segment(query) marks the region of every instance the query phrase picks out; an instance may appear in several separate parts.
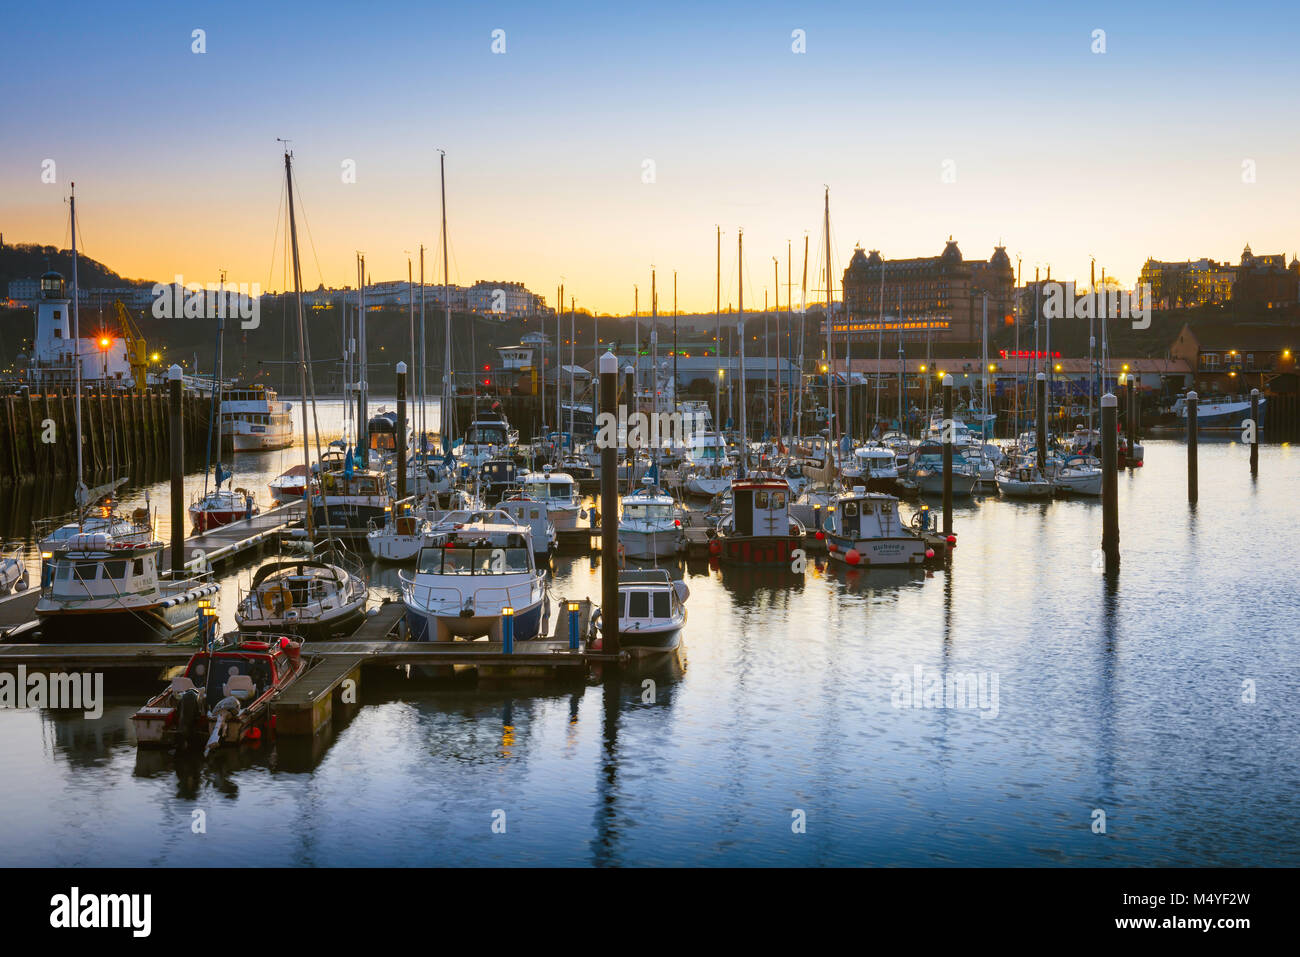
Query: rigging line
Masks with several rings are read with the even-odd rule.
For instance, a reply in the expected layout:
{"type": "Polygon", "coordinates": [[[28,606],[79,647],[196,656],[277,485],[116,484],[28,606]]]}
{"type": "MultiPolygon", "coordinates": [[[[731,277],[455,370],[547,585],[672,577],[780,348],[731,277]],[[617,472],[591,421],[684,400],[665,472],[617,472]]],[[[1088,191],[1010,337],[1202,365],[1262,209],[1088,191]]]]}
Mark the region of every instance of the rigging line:
{"type": "Polygon", "coordinates": [[[274,270],[276,254],[279,248],[280,225],[284,210],[286,187],[282,180],[280,186],[280,197],[276,215],[268,272],[267,286],[268,290],[274,285],[274,270]]]}
{"type": "Polygon", "coordinates": [[[324,283],[323,271],[320,265],[319,259],[310,228],[309,220],[306,211],[302,196],[300,183],[295,179],[294,184],[297,194],[299,206],[302,211],[304,226],[308,233],[309,243],[312,249],[313,254],[313,258],[316,264],[318,272],[318,281],[323,287],[324,283]]]}

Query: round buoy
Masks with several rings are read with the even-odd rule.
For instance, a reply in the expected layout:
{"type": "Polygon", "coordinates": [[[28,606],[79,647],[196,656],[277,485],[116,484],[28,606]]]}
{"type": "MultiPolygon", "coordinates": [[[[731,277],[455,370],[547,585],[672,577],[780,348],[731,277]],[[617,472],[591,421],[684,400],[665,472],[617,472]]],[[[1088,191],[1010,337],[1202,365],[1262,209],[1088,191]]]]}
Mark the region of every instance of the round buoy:
{"type": "Polygon", "coordinates": [[[855,549],[849,549],[844,556],[846,562],[850,565],[857,565],[861,559],[860,553],[855,549]]]}
{"type": "Polygon", "coordinates": [[[708,550],[711,555],[718,555],[721,551],[721,544],[716,539],[709,542],[708,550]]]}
{"type": "Polygon", "coordinates": [[[817,540],[823,540],[825,536],[823,531],[817,529],[815,536],[817,540]]]}
{"type": "Polygon", "coordinates": [[[946,539],[947,543],[954,546],[957,540],[955,535],[949,534],[946,539]]]}
{"type": "Polygon", "coordinates": [[[928,559],[934,558],[935,554],[934,549],[927,549],[924,556],[928,559]]]}
{"type": "Polygon", "coordinates": [[[837,551],[837,547],[835,543],[829,541],[827,545],[827,550],[833,553],[837,551]]]}
{"type": "Polygon", "coordinates": [[[245,738],[248,740],[260,740],[261,736],[261,728],[253,727],[246,732],[245,738]]]}

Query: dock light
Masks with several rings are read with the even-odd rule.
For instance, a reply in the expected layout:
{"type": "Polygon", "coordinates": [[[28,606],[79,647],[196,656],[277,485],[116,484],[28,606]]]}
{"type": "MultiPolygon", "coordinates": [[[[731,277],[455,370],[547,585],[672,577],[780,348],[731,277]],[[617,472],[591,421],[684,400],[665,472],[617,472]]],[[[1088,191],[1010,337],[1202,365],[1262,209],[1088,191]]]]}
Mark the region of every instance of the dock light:
{"type": "Polygon", "coordinates": [[[52,558],[52,552],[42,552],[41,555],[42,560],[48,560],[52,558]]]}
{"type": "Polygon", "coordinates": [[[1058,363],[1054,365],[1054,371],[1058,373],[1062,371],[1062,366],[1058,363]]]}
{"type": "Polygon", "coordinates": [[[502,634],[503,652],[506,654],[513,654],[514,650],[514,610],[512,606],[506,605],[501,609],[502,623],[502,634]]]}
{"type": "Polygon", "coordinates": [[[569,647],[571,651],[578,651],[580,646],[579,623],[579,616],[580,602],[573,600],[567,601],[567,608],[569,615],[569,647]]]}
{"type": "Polygon", "coordinates": [[[989,372],[993,372],[996,371],[996,366],[993,364],[989,364],[988,369],[989,372]]]}
{"type": "Polygon", "coordinates": [[[919,366],[919,371],[923,373],[927,371],[927,367],[924,363],[919,366]]]}
{"type": "Polygon", "coordinates": [[[156,352],[151,354],[151,361],[156,362],[160,361],[160,354],[156,352]]]}
{"type": "Polygon", "coordinates": [[[941,370],[937,372],[936,377],[941,380],[945,377],[945,373],[941,370]]]}
{"type": "Polygon", "coordinates": [[[514,610],[512,606],[504,606],[501,611],[501,614],[506,617],[514,616],[514,610]]]}
{"type": "Polygon", "coordinates": [[[717,375],[720,380],[724,378],[725,371],[722,367],[717,370],[717,375]]]}
{"type": "Polygon", "coordinates": [[[1291,359],[1291,351],[1289,348],[1283,350],[1281,355],[1283,359],[1291,359]]]}
{"type": "Polygon", "coordinates": [[[99,340],[99,344],[102,350],[106,350],[110,347],[111,343],[110,339],[106,337],[101,337],[99,340]]]}

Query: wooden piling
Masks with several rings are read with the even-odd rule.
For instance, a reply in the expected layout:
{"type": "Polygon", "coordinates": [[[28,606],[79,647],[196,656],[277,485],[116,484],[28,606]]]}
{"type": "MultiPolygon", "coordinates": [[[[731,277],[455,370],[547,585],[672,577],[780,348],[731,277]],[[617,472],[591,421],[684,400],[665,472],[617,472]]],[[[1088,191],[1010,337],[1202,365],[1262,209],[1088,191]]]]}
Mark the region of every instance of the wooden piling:
{"type": "MultiPolygon", "coordinates": [[[[601,561],[602,583],[601,603],[602,613],[602,650],[605,654],[616,655],[620,653],[618,598],[618,528],[619,506],[617,482],[618,458],[617,430],[606,429],[607,440],[601,449],[601,561]]],[[[618,362],[612,352],[607,352],[599,359],[601,414],[606,422],[617,421],[618,391],[618,362]]]]}
{"type": "Polygon", "coordinates": [[[1197,453],[1198,431],[1198,394],[1194,391],[1190,391],[1186,394],[1185,403],[1187,418],[1187,468],[1188,500],[1191,505],[1195,505],[1198,500],[1198,472],[1197,453]]]}
{"type": "Polygon", "coordinates": [[[1261,428],[1259,413],[1260,393],[1258,388],[1251,390],[1251,413],[1250,420],[1252,424],[1251,432],[1252,438],[1250,452],[1250,473],[1252,477],[1257,477],[1258,471],[1259,435],[1261,428]]]}
{"type": "Polygon", "coordinates": [[[170,471],[171,487],[170,491],[171,507],[171,570],[175,578],[182,577],[184,566],[185,510],[183,491],[184,465],[183,461],[184,435],[181,422],[183,390],[182,373],[180,366],[172,365],[168,372],[170,396],[170,471]]]}
{"type": "Polygon", "coordinates": [[[943,417],[941,434],[943,453],[943,534],[948,537],[953,531],[952,508],[953,504],[952,477],[954,428],[953,415],[953,377],[949,374],[943,378],[943,417]]]}
{"type": "Polygon", "coordinates": [[[1113,571],[1118,567],[1120,557],[1119,546],[1119,529],[1117,503],[1117,468],[1118,464],[1117,433],[1117,397],[1110,392],[1101,397],[1102,490],[1103,525],[1102,530],[1102,549],[1106,570],[1113,571]]]}

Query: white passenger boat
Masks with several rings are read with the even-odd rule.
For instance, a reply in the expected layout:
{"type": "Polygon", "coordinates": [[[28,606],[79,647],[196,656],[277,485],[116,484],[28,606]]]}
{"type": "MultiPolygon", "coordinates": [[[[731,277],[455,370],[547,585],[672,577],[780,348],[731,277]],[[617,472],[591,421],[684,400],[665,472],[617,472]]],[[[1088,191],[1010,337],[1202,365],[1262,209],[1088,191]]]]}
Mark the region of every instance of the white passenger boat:
{"type": "Polygon", "coordinates": [[[222,392],[220,408],[221,437],[235,452],[264,451],[286,448],[294,444],[295,438],[291,403],[279,400],[275,391],[262,385],[227,388],[222,392]]]}

